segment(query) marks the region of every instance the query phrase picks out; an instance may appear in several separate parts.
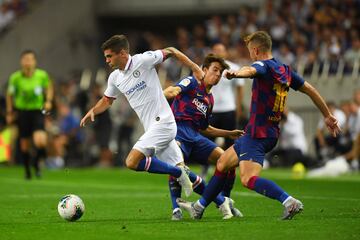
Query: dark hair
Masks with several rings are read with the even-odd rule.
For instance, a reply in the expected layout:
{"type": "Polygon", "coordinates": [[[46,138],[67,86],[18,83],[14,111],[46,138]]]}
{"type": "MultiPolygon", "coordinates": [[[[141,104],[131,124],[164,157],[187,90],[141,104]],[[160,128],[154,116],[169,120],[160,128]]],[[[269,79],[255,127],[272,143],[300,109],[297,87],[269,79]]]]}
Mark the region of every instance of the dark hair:
{"type": "Polygon", "coordinates": [[[267,32],[263,31],[257,31],[245,37],[244,40],[247,46],[250,42],[252,42],[258,44],[258,49],[259,47],[260,51],[265,52],[271,51],[272,47],[272,41],[270,36],[267,32]]]}
{"type": "Polygon", "coordinates": [[[28,49],[26,49],[22,51],[20,55],[20,59],[21,58],[25,55],[29,54],[33,54],[35,57],[36,59],[36,54],[34,50],[28,49]]]}
{"type": "Polygon", "coordinates": [[[118,53],[122,50],[129,52],[129,43],[126,36],[124,35],[114,35],[103,43],[101,47],[103,51],[110,49],[112,51],[116,53],[118,53]]]}
{"type": "Polygon", "coordinates": [[[213,62],[218,62],[221,66],[222,67],[221,71],[222,73],[225,69],[229,69],[229,65],[226,63],[224,59],[214,54],[209,54],[205,57],[202,68],[209,68],[213,62]]]}
{"type": "Polygon", "coordinates": [[[220,40],[216,40],[212,42],[211,41],[210,47],[212,48],[216,46],[217,45],[224,45],[225,46],[225,44],[223,44],[220,40]]]}

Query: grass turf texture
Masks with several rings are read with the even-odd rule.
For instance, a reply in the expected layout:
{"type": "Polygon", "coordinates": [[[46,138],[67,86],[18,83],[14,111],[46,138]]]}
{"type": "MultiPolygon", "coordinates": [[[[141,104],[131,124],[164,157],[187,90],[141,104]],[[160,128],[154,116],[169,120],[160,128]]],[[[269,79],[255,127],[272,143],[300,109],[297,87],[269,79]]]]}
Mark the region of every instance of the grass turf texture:
{"type": "MultiPolygon", "coordinates": [[[[69,169],[58,171],[45,171],[42,179],[27,181],[23,180],[23,169],[19,168],[0,167],[0,239],[78,239],[217,239],[349,239],[360,239],[360,175],[348,175],[334,179],[300,180],[292,180],[290,170],[265,170],[262,176],[274,180],[289,193],[302,200],[305,206],[305,211],[290,221],[279,221],[283,208],[277,201],[268,199],[242,187],[238,178],[231,196],[246,217],[225,221],[221,219],[220,212],[212,205],[207,209],[202,220],[193,222],[185,212],[183,221],[171,222],[171,209],[166,176],[143,173],[138,173],[123,169],[102,170],[98,169],[69,169]],[[84,200],[86,210],[84,215],[78,222],[67,222],[60,218],[57,212],[57,205],[60,198],[69,193],[77,194],[84,200]]],[[[190,199],[197,199],[195,193],[190,199]]]]}

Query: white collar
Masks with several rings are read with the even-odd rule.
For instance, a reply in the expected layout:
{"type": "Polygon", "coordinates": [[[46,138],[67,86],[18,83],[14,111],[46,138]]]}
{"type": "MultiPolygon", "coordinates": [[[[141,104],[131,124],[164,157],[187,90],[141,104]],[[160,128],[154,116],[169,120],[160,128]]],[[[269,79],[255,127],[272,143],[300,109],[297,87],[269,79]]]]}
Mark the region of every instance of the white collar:
{"type": "Polygon", "coordinates": [[[125,72],[125,71],[129,70],[132,64],[132,58],[130,54],[126,65],[123,71],[125,72]]]}

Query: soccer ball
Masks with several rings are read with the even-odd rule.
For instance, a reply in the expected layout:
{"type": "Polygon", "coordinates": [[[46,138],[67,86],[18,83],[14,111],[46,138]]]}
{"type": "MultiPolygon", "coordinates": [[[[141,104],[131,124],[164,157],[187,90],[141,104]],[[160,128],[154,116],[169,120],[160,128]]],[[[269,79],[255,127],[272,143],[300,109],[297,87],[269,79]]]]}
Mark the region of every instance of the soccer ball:
{"type": "Polygon", "coordinates": [[[298,162],[294,164],[292,168],[292,177],[295,179],[301,179],[305,177],[306,169],[306,167],[300,162],[298,162]]]}
{"type": "Polygon", "coordinates": [[[58,205],[58,212],[61,217],[66,220],[71,221],[75,221],[81,218],[85,210],[85,206],[83,202],[80,197],[76,196],[78,195],[69,194],[61,198],[58,205]]]}

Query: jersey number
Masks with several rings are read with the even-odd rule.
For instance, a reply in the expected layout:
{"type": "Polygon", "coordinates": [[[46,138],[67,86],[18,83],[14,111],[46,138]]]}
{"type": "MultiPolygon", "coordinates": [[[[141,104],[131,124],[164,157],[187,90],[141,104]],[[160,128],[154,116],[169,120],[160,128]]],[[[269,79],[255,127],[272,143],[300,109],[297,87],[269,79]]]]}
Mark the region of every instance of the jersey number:
{"type": "Polygon", "coordinates": [[[281,83],[276,83],[275,85],[274,83],[273,89],[275,90],[276,94],[275,102],[274,103],[273,112],[283,112],[284,110],[286,99],[288,92],[288,85],[280,84],[281,83]]]}

